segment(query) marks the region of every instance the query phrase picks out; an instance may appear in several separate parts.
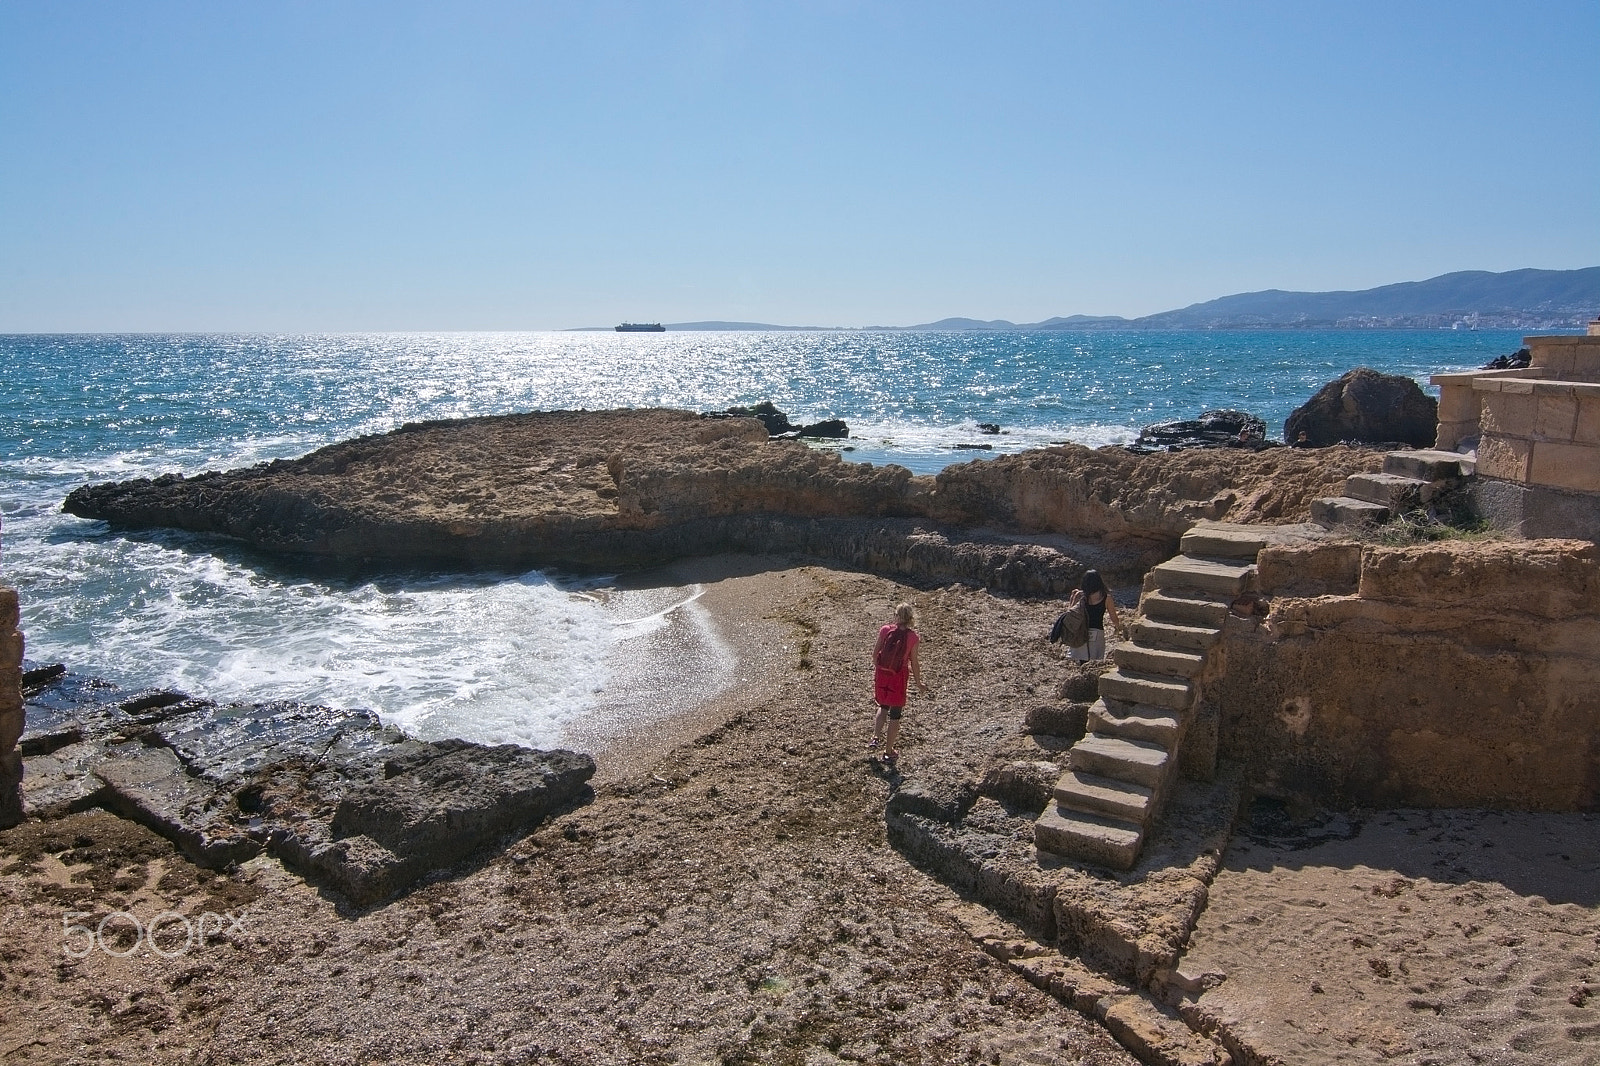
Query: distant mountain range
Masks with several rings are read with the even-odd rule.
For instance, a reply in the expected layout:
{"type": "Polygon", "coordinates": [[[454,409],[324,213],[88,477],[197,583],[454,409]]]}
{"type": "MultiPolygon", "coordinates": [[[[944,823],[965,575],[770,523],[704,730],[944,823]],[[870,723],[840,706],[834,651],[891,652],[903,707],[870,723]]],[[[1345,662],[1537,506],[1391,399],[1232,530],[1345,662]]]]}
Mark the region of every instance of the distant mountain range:
{"type": "MultiPolygon", "coordinates": [[[[873,330],[1004,331],[1285,328],[1464,328],[1536,330],[1581,328],[1600,312],[1600,266],[1571,270],[1458,271],[1422,281],[1397,283],[1359,291],[1301,292],[1274,290],[1238,294],[1134,319],[1111,316],[1071,315],[1033,323],[952,318],[905,327],[875,326],[873,330]]],[[[666,324],[669,330],[811,330],[841,327],[785,326],[757,323],[710,321],[666,324]]]]}

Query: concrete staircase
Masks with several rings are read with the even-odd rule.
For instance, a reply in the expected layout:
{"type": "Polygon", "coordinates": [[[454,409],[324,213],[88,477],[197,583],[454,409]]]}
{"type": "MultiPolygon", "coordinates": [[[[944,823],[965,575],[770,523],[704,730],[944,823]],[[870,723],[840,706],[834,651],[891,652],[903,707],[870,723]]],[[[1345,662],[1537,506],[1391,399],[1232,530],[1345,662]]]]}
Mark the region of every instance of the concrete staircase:
{"type": "Polygon", "coordinates": [[[1456,487],[1474,474],[1475,463],[1472,457],[1453,452],[1433,450],[1392,451],[1385,456],[1382,472],[1351,475],[1346,479],[1343,496],[1315,499],[1311,505],[1312,520],[1327,529],[1343,525],[1383,524],[1396,515],[1425,507],[1443,492],[1456,487]]]}
{"type": "Polygon", "coordinates": [[[1036,822],[1035,841],[1038,850],[1123,870],[1131,868],[1177,777],[1180,748],[1196,712],[1208,652],[1220,638],[1223,623],[1236,596],[1254,589],[1256,554],[1276,538],[1274,528],[1203,523],[1181,538],[1181,554],[1149,572],[1141,600],[1141,616],[1132,627],[1132,640],[1113,646],[1114,669],[1100,678],[1100,698],[1090,709],[1087,734],[1069,750],[1068,767],[1054,788],[1054,800],[1036,822]]]}

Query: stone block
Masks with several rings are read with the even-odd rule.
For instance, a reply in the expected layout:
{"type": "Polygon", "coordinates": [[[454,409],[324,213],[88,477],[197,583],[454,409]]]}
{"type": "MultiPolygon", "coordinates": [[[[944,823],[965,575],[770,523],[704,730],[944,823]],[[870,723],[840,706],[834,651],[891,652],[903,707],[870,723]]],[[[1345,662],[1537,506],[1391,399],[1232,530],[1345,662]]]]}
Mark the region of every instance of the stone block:
{"type": "Polygon", "coordinates": [[[20,631],[13,629],[7,630],[0,627],[0,664],[8,667],[20,665],[24,656],[25,646],[24,636],[20,631]]]}
{"type": "MultiPolygon", "coordinates": [[[[1499,392],[1485,393],[1481,411],[1480,425],[1482,434],[1521,437],[1530,437],[1537,415],[1538,406],[1530,384],[1529,391],[1525,393],[1499,392]]],[[[1511,384],[1503,381],[1502,385],[1511,384]]]]}
{"type": "Polygon", "coordinates": [[[1470,385],[1449,384],[1441,386],[1438,413],[1439,422],[1450,422],[1476,421],[1478,417],[1479,398],[1470,385]]]}
{"type": "MultiPolygon", "coordinates": [[[[1587,382],[1600,382],[1600,343],[1589,342],[1573,346],[1571,367],[1566,377],[1572,380],[1587,382]]],[[[1591,340],[1588,338],[1576,338],[1581,341],[1591,340]]]]}
{"type": "Polygon", "coordinates": [[[1332,541],[1319,544],[1293,548],[1276,547],[1265,549],[1257,559],[1262,592],[1269,596],[1313,596],[1354,594],[1358,586],[1362,552],[1361,543],[1353,541],[1332,541]]]}
{"type": "Polygon", "coordinates": [[[23,769],[20,752],[13,751],[8,754],[0,757],[0,829],[12,827],[22,821],[23,815],[21,785],[23,769]]]}
{"type": "Polygon", "coordinates": [[[1519,482],[1527,482],[1532,442],[1520,439],[1485,435],[1480,442],[1477,454],[1477,472],[1480,476],[1519,482]]]}
{"type": "Polygon", "coordinates": [[[1577,406],[1573,438],[1574,442],[1588,444],[1600,444],[1600,394],[1584,390],[1576,392],[1577,406]]]}
{"type": "Polygon", "coordinates": [[[1560,337],[1547,337],[1543,338],[1525,338],[1525,343],[1530,349],[1530,365],[1547,369],[1552,377],[1567,379],[1571,377],[1574,367],[1576,348],[1574,344],[1568,343],[1578,338],[1560,337]]]}
{"type": "Polygon", "coordinates": [[[1444,481],[1472,475],[1473,471],[1473,461],[1470,457],[1451,451],[1441,451],[1434,448],[1389,452],[1384,456],[1382,469],[1383,473],[1408,477],[1424,481],[1444,481]]]}
{"type": "Polygon", "coordinates": [[[1600,446],[1546,441],[1538,441],[1533,444],[1527,480],[1533,484],[1583,492],[1600,492],[1600,446]]]}
{"type": "Polygon", "coordinates": [[[1481,431],[1479,423],[1476,418],[1471,421],[1440,422],[1436,431],[1435,448],[1443,450],[1453,450],[1464,440],[1477,437],[1481,431]]]}
{"type": "Polygon", "coordinates": [[[1573,538],[1600,541],[1600,494],[1564,491],[1540,486],[1500,481],[1480,481],[1471,486],[1475,506],[1491,527],[1531,538],[1573,538]]]}
{"type": "Polygon", "coordinates": [[[8,755],[15,749],[18,741],[24,731],[25,717],[22,706],[19,704],[13,707],[0,706],[0,755],[8,755]]]}
{"type": "Polygon", "coordinates": [[[1575,431],[1578,403],[1572,386],[1561,386],[1553,384],[1543,385],[1535,395],[1535,416],[1532,434],[1540,439],[1567,442],[1572,440],[1575,431]]]}

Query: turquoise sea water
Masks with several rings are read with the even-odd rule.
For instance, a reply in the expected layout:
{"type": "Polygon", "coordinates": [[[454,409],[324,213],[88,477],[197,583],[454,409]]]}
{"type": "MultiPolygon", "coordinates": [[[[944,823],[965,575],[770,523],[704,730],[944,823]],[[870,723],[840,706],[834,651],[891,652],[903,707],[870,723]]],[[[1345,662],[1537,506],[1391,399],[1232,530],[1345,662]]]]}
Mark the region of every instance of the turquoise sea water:
{"type": "MultiPolygon", "coordinates": [[[[1143,425],[1228,406],[1260,414],[1276,436],[1285,417],[1323,384],[1357,365],[1416,377],[1472,367],[1521,346],[1516,333],[1449,331],[1210,331],[1043,333],[499,333],[493,334],[0,336],[0,574],[21,593],[30,659],[103,675],[129,687],[165,685],[220,699],[299,699],[345,707],[369,707],[419,734],[548,745],[628,682],[617,672],[631,641],[647,639],[674,617],[669,596],[595,596],[595,582],[533,573],[307,576],[218,541],[167,532],[126,537],[58,512],[64,495],[83,483],[249,465],[416,420],[527,410],[662,406],[707,410],[771,399],[797,422],[840,416],[852,426],[849,460],[900,463],[918,471],[1065,440],[1094,445],[1128,442],[1143,425]],[[992,443],[992,453],[957,450],[957,443],[992,443]],[[999,423],[1003,436],[979,435],[977,423],[999,423]]],[[[697,629],[708,659],[685,698],[714,690],[732,679],[708,623],[689,602],[674,615],[697,629]]]]}

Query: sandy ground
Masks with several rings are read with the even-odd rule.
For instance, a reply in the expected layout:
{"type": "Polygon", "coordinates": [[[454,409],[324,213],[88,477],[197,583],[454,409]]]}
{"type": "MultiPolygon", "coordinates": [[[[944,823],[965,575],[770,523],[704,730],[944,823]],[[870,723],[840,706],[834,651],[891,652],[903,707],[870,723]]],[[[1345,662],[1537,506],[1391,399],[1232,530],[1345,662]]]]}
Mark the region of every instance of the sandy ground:
{"type": "Polygon", "coordinates": [[[1596,815],[1413,810],[1313,817],[1298,826],[1248,824],[1233,841],[1191,943],[1183,969],[1222,981],[1199,999],[1203,1008],[1224,1020],[1251,1046],[1286,1063],[1590,1064],[1600,1063],[1600,815],[1596,815]]]}
{"type": "MultiPolygon", "coordinates": [[[[351,912],[269,860],[252,861],[216,888],[147,831],[101,813],[0,833],[0,909],[6,931],[0,999],[23,1008],[0,1012],[0,1059],[9,1063],[149,1062],[818,1063],[1073,1062],[1122,1065],[1134,1061],[1097,1025],[1033,988],[976,948],[948,910],[956,895],[906,862],[884,839],[882,808],[895,781],[865,758],[869,722],[868,659],[873,633],[905,590],[881,580],[812,567],[765,572],[752,560],[731,562],[734,578],[698,571],[724,636],[752,667],[739,685],[686,718],[660,719],[603,747],[596,799],[476,866],[366,912],[351,912]],[[189,949],[170,918],[154,952],[118,917],[96,945],[63,925],[93,926],[119,910],[147,921],[163,909],[192,919],[225,912],[227,926],[189,949]]],[[[1021,691],[1021,661],[1004,647],[1047,628],[1052,609],[958,589],[917,594],[930,640],[925,672],[940,697],[909,712],[904,761],[964,759],[979,771],[983,741],[1000,731],[995,694],[1021,691]],[[969,639],[975,629],[999,635],[997,645],[969,639]]]]}
{"type": "MultiPolygon", "coordinates": [[[[1027,753],[1018,727],[1032,704],[1053,699],[1062,653],[1041,640],[1058,605],[1001,599],[960,587],[919,592],[857,574],[753,558],[684,564],[640,581],[664,605],[702,594],[665,628],[587,737],[600,760],[595,799],[502,851],[380,907],[355,912],[264,858],[220,877],[195,868],[146,830],[101,812],[0,832],[0,1061],[7,1063],[171,1062],[948,1063],[1133,1063],[1101,1027],[1034,988],[978,950],[953,916],[957,895],[910,864],[884,840],[883,803],[902,780],[868,761],[870,640],[899,598],[914,598],[923,617],[925,673],[936,695],[909,708],[901,769],[959,765],[979,777],[997,750],[1027,753]],[[711,671],[718,640],[737,655],[730,686],[709,700],[678,700],[669,665],[676,654],[711,671]],[[96,940],[73,929],[125,911],[145,922],[167,910],[154,950],[119,917],[96,940]],[[206,934],[186,944],[180,918],[206,934]]],[[[1182,968],[1212,974],[1198,1003],[1264,1062],[1600,1062],[1594,961],[1600,950],[1600,821],[1591,816],[1405,812],[1272,819],[1259,805],[1248,832],[1235,838],[1182,968]]]]}

